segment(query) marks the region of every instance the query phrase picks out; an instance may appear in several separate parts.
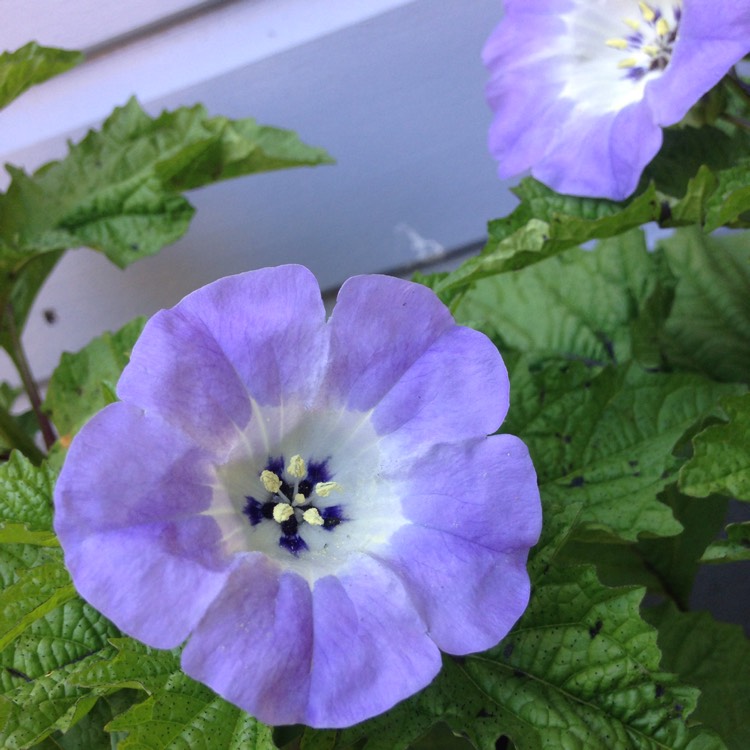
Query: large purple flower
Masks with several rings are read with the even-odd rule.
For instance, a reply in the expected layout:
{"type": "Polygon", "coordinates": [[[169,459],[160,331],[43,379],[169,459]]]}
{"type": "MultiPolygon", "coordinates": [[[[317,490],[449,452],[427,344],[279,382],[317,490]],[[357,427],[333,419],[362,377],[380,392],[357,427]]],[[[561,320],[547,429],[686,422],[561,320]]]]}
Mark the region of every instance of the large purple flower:
{"type": "Polygon", "coordinates": [[[302,266],[282,266],[225,278],[199,290],[149,321],[117,386],[120,399],[95,416],[74,439],[57,485],[55,526],[79,592],[127,633],[157,648],[172,648],[188,639],[182,655],[183,670],[266,723],[342,727],[375,715],[428,684],[440,669],[440,651],[462,654],[492,647],[507,633],[527,605],[530,586],[524,562],[540,531],[540,505],[533,467],[524,444],[512,435],[496,435],[508,406],[508,376],[497,350],[483,334],[456,325],[444,305],[426,287],[389,277],[360,275],[345,283],[328,323],[315,278],[302,266]]]}
{"type": "Polygon", "coordinates": [[[505,0],[505,17],[485,45],[483,58],[491,73],[486,95],[495,115],[489,136],[490,150],[499,162],[499,175],[505,179],[529,169],[536,178],[560,192],[622,200],[635,190],[642,171],[663,143],[661,127],[675,124],[750,48],[750,2],[740,0],[505,0]]]}

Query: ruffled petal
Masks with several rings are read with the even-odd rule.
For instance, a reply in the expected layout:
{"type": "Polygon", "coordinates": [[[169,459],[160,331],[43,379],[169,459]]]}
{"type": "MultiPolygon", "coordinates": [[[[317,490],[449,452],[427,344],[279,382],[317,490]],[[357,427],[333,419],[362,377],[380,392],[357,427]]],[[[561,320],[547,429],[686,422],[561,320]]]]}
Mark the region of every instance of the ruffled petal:
{"type": "Polygon", "coordinates": [[[306,723],[316,727],[341,727],[350,725],[382,712],[427,685],[439,671],[441,664],[439,651],[426,632],[426,628],[399,580],[392,572],[372,560],[361,559],[344,575],[330,576],[317,580],[313,593],[314,637],[313,665],[309,710],[306,723]]]}
{"type": "Polygon", "coordinates": [[[530,594],[530,584],[525,565],[529,549],[515,549],[509,552],[499,552],[462,539],[450,533],[410,525],[402,528],[392,537],[388,550],[382,554],[382,560],[401,577],[414,604],[428,626],[429,636],[442,651],[458,655],[485,650],[495,645],[507,634],[526,608],[530,594]]]}
{"type": "Polygon", "coordinates": [[[537,542],[541,529],[542,515],[535,471],[525,444],[513,435],[494,435],[490,437],[463,443],[437,445],[405,469],[386,477],[395,493],[401,497],[402,510],[406,519],[418,525],[447,533],[491,550],[506,552],[515,549],[527,549],[537,542]]]}
{"type": "Polygon", "coordinates": [[[257,553],[246,556],[236,568],[226,585],[194,632],[183,652],[181,665],[188,675],[206,684],[219,694],[263,722],[274,725],[305,722],[310,692],[313,629],[311,593],[307,582],[297,574],[284,573],[264,556],[257,553]]]}
{"type": "Polygon", "coordinates": [[[183,641],[222,586],[228,562],[223,553],[219,526],[208,516],[201,514],[211,503],[210,477],[206,454],[158,418],[144,415],[141,411],[124,403],[115,403],[96,415],[74,439],[55,489],[55,528],[65,552],[65,561],[82,596],[128,633],[156,647],[171,648],[183,641]]]}
{"type": "Polygon", "coordinates": [[[404,373],[373,411],[372,422],[378,434],[389,436],[383,445],[397,446],[401,453],[422,451],[434,443],[462,440],[495,432],[500,426],[507,412],[509,400],[509,383],[506,369],[497,348],[485,335],[471,329],[454,326],[437,339],[404,373]]]}
{"type": "Polygon", "coordinates": [[[247,425],[252,413],[251,399],[262,405],[278,406],[291,399],[303,404],[310,402],[317,392],[328,355],[328,335],[325,325],[325,312],[316,279],[306,268],[299,266],[282,266],[245,273],[219,280],[189,295],[174,308],[158,313],[147,325],[118,384],[118,395],[124,400],[159,414],[193,437],[199,444],[214,447],[225,444],[247,425]]]}
{"type": "Polygon", "coordinates": [[[330,364],[325,387],[330,401],[339,403],[354,411],[364,411],[373,408],[394,385],[408,368],[448,329],[455,325],[448,310],[431,290],[423,286],[388,276],[358,276],[347,280],[341,289],[329,324],[331,331],[330,364]]]}
{"type": "Polygon", "coordinates": [[[662,142],[661,128],[654,123],[651,112],[644,100],[620,110],[603,115],[570,119],[555,145],[532,169],[532,174],[541,181],[564,193],[605,197],[621,201],[635,190],[643,170],[659,150],[662,142]]]}

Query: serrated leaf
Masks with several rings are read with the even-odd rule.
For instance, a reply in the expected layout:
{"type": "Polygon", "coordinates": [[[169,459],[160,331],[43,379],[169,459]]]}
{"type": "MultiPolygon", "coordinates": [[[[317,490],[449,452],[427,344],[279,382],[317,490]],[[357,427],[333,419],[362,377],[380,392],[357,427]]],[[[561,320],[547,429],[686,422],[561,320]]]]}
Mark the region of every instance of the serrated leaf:
{"type": "Polygon", "coordinates": [[[66,731],[91,710],[99,696],[96,692],[70,684],[67,677],[77,669],[85,668],[88,663],[104,658],[114,650],[108,643],[108,638],[119,634],[108,621],[81,600],[76,598],[55,609],[44,617],[33,622],[14,643],[0,653],[0,685],[3,694],[0,698],[0,746],[9,750],[23,750],[34,746],[55,731],[66,731]]]}
{"type": "Polygon", "coordinates": [[[532,371],[523,357],[509,370],[513,397],[503,429],[524,439],[534,460],[544,503],[581,503],[580,532],[591,538],[611,535],[634,542],[640,534],[666,536],[677,534],[681,529],[668,507],[655,497],[673,478],[681,461],[671,454],[676,444],[695,423],[714,409],[719,397],[737,392],[736,386],[715,383],[697,376],[645,372],[635,364],[607,368],[587,367],[580,363],[553,361],[538,371],[532,371]]]}
{"type": "Polygon", "coordinates": [[[658,642],[663,654],[665,667],[678,673],[681,679],[700,688],[701,694],[694,718],[717,731],[726,743],[729,750],[746,750],[750,745],[750,725],[747,720],[747,707],[750,703],[750,644],[739,626],[717,622],[707,613],[678,612],[674,607],[665,606],[645,612],[647,619],[659,628],[658,642]]]}
{"type": "MultiPolygon", "coordinates": [[[[6,194],[0,197],[0,292],[0,310],[13,309],[17,329],[22,330],[31,301],[63,250],[85,245],[101,252],[122,268],[183,236],[194,210],[179,191],[231,177],[282,168],[327,163],[331,158],[322,150],[304,145],[292,132],[258,125],[253,119],[233,121],[222,117],[209,117],[202,106],[178,109],[151,119],[133,99],[124,106],[115,110],[98,132],[91,131],[79,144],[72,146],[66,159],[44,165],[31,176],[9,165],[12,181],[6,194]]],[[[0,336],[0,344],[10,349],[7,334],[0,336]]]]}
{"type": "Polygon", "coordinates": [[[0,652],[4,649],[29,627],[34,622],[56,609],[62,604],[74,598],[76,593],[67,571],[59,559],[45,564],[41,564],[19,572],[14,583],[4,588],[0,594],[0,652]]]}
{"type": "Polygon", "coordinates": [[[727,423],[709,426],[693,439],[694,456],[680,470],[680,487],[684,493],[698,497],[704,497],[714,492],[750,502],[750,392],[721,402],[729,420],[727,423]]]}
{"type": "Polygon", "coordinates": [[[743,226],[748,226],[748,219],[738,222],[742,215],[750,210],[750,157],[746,156],[737,160],[736,165],[717,173],[718,180],[716,189],[707,202],[705,227],[707,231],[712,231],[722,226],[738,223],[743,226]]]}
{"type": "Polygon", "coordinates": [[[513,270],[517,270],[555,255],[571,247],[582,244],[592,239],[601,239],[617,235],[659,218],[661,213],[661,202],[652,186],[626,203],[561,195],[528,177],[514,191],[522,202],[509,217],[489,222],[489,241],[480,255],[469,260],[439,283],[436,290],[440,295],[450,296],[478,279],[513,270]]]}
{"type": "Polygon", "coordinates": [[[271,728],[261,724],[244,712],[220,698],[208,688],[180,672],[172,675],[157,693],[112,720],[106,727],[108,731],[123,731],[129,734],[119,745],[118,750],[176,750],[186,748],[193,750],[275,750],[271,728]]]}
{"type": "Polygon", "coordinates": [[[638,608],[642,591],[631,589],[608,589],[599,584],[591,568],[552,568],[537,580],[530,606],[515,629],[498,647],[482,654],[445,660],[443,671],[427,689],[385,715],[340,733],[338,747],[348,747],[365,737],[367,750],[401,750],[440,719],[472,741],[480,750],[494,750],[499,737],[506,734],[518,750],[565,747],[600,750],[723,748],[716,736],[688,726],[686,719],[695,706],[698,691],[679,685],[674,677],[661,671],[655,631],[642,621],[638,608]]]}
{"type": "Polygon", "coordinates": [[[7,462],[0,465],[0,531],[6,523],[22,524],[30,531],[41,531],[48,532],[52,530],[52,496],[55,479],[54,473],[46,466],[36,467],[20,453],[14,451],[7,462]]]}
{"type": "Polygon", "coordinates": [[[43,408],[50,416],[60,435],[69,440],[91,416],[112,401],[110,383],[116,383],[123,369],[129,360],[130,353],[145,324],[145,318],[136,318],[114,333],[106,333],[96,338],[77,353],[63,353],[60,363],[51,376],[43,408]]]}
{"type": "Polygon", "coordinates": [[[713,542],[706,550],[701,559],[702,562],[712,563],[717,562],[734,562],[750,560],[750,521],[741,523],[729,524],[726,528],[726,539],[713,542]]]}
{"type": "Polygon", "coordinates": [[[672,274],[676,279],[674,302],[662,336],[662,346],[668,360],[676,367],[697,370],[719,380],[742,382],[750,381],[750,242],[745,232],[709,237],[694,228],[680,230],[661,244],[672,274]]]}
{"type": "Polygon", "coordinates": [[[636,230],[599,244],[593,252],[574,249],[512,274],[502,274],[478,281],[462,299],[456,310],[456,319],[481,329],[497,342],[501,351],[511,347],[540,360],[553,356],[604,364],[630,359],[633,355],[633,331],[639,332],[638,351],[645,352],[647,334],[641,328],[654,329],[650,306],[664,284],[658,257],[647,252],[643,232],[636,230]],[[640,325],[640,319],[647,317],[646,326],[640,325]]]}
{"type": "Polygon", "coordinates": [[[73,67],[83,61],[83,55],[79,52],[40,46],[35,42],[31,42],[16,50],[0,54],[0,108],[4,107],[32,86],[43,82],[73,67]]]}

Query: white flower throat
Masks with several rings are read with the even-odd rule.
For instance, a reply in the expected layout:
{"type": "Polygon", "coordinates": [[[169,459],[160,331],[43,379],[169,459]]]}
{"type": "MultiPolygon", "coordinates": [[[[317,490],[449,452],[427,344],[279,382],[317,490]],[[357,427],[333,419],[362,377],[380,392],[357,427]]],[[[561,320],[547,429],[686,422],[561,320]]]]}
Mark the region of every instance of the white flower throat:
{"type": "Polygon", "coordinates": [[[627,56],[620,60],[618,67],[627,71],[627,77],[636,81],[651,73],[663,71],[668,65],[677,36],[681,17],[681,1],[667,4],[663,10],[657,6],[643,2],[638,3],[640,14],[638,18],[627,17],[622,20],[629,30],[627,36],[607,39],[606,46],[625,52],[627,56]]]}
{"type": "Polygon", "coordinates": [[[563,16],[566,32],[559,35],[549,53],[555,62],[555,68],[562,86],[560,97],[574,100],[578,111],[599,115],[619,110],[643,98],[646,85],[665,71],[669,64],[678,37],[682,11],[682,0],[653,0],[647,3],[634,0],[610,0],[606,2],[579,1],[563,16]]]}

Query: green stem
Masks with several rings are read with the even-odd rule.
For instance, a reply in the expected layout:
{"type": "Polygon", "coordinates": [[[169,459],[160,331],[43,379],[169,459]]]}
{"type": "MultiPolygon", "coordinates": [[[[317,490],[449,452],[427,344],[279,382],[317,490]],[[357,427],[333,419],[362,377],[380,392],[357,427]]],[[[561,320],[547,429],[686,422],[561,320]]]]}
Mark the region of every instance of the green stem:
{"type": "Polygon", "coordinates": [[[35,464],[40,464],[45,457],[43,453],[28,435],[23,431],[14,417],[4,408],[0,407],[0,435],[3,439],[11,448],[15,448],[21,451],[30,460],[35,464]]]}
{"type": "Polygon", "coordinates": [[[41,431],[45,445],[48,450],[54,445],[56,438],[53,428],[48,418],[41,408],[41,397],[25,354],[17,328],[12,304],[8,303],[5,318],[6,318],[12,346],[11,357],[20,376],[24,389],[27,394],[41,431]]]}
{"type": "Polygon", "coordinates": [[[746,119],[735,116],[728,113],[724,113],[720,116],[728,122],[737,127],[750,131],[750,121],[746,119]]]}
{"type": "Polygon", "coordinates": [[[745,101],[746,103],[750,104],[750,88],[739,77],[733,68],[726,77],[729,83],[735,90],[745,101]]]}

